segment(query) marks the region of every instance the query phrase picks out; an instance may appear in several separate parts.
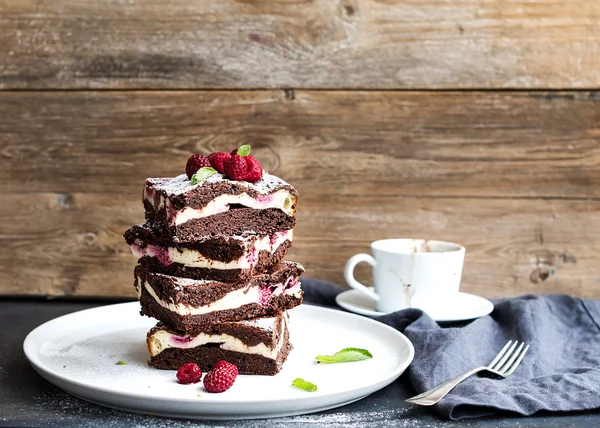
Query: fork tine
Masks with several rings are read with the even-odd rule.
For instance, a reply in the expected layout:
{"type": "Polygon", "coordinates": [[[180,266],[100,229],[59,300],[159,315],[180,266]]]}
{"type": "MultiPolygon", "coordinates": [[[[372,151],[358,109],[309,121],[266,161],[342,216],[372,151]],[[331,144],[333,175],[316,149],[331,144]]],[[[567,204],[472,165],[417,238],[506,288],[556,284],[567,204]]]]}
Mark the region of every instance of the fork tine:
{"type": "Polygon", "coordinates": [[[503,373],[508,370],[519,355],[525,344],[523,341],[521,344],[512,355],[510,358],[502,368],[498,369],[499,373],[503,373]]]}
{"type": "Polygon", "coordinates": [[[502,356],[508,347],[511,345],[512,341],[513,340],[509,340],[499,353],[496,356],[493,360],[488,366],[488,368],[492,368],[502,356]]]}
{"type": "Polygon", "coordinates": [[[503,366],[503,365],[513,352],[515,348],[518,343],[518,341],[514,341],[514,342],[509,349],[500,360],[494,367],[491,368],[494,370],[499,370],[499,368],[503,366]]]}
{"type": "Polygon", "coordinates": [[[527,345],[523,351],[521,353],[518,358],[508,372],[504,373],[504,376],[508,376],[512,374],[516,369],[519,365],[529,348],[529,345],[527,345]]]}

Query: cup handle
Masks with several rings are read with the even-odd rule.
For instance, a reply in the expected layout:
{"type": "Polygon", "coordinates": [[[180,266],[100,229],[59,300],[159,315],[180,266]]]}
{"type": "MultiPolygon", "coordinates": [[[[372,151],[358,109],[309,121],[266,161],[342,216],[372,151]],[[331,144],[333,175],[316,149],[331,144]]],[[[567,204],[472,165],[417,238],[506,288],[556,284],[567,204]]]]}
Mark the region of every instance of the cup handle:
{"type": "Polygon", "coordinates": [[[345,266],[344,272],[344,276],[346,281],[349,286],[362,293],[371,299],[377,302],[380,298],[376,293],[365,286],[356,280],[353,275],[354,270],[357,264],[364,262],[369,263],[374,269],[376,265],[376,260],[372,256],[368,254],[361,253],[353,256],[348,260],[345,266]]]}

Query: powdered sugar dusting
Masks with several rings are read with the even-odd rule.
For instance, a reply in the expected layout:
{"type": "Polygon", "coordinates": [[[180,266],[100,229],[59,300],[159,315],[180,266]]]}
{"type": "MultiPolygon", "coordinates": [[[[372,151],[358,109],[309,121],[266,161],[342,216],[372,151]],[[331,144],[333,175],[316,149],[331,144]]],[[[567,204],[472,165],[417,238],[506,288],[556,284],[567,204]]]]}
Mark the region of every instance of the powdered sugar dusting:
{"type": "Polygon", "coordinates": [[[371,425],[379,427],[412,427],[414,426],[425,427],[429,425],[416,425],[414,419],[407,420],[402,418],[405,414],[409,412],[409,409],[400,407],[392,410],[386,410],[358,412],[341,412],[329,414],[323,414],[321,413],[285,418],[291,423],[301,426],[326,426],[331,428],[362,427],[371,425]]]}
{"type": "Polygon", "coordinates": [[[165,278],[170,281],[174,283],[176,289],[194,286],[199,286],[217,282],[218,281],[199,279],[193,279],[189,278],[177,277],[156,272],[153,272],[152,275],[159,277],[165,278]]]}
{"type": "MultiPolygon", "coordinates": [[[[212,283],[217,281],[205,280],[199,280],[187,278],[177,277],[169,277],[175,280],[174,282],[175,282],[176,287],[184,287],[182,288],[193,286],[197,286],[204,285],[212,283]]],[[[164,275],[162,275],[166,277],[168,276],[164,275]]],[[[163,274],[159,274],[157,275],[161,275],[163,274]]]]}
{"type": "Polygon", "coordinates": [[[244,188],[255,190],[259,193],[264,195],[272,193],[276,189],[290,185],[277,176],[264,172],[261,180],[253,183],[242,181],[230,180],[220,173],[216,173],[206,179],[197,185],[192,185],[186,174],[179,175],[173,178],[148,178],[146,182],[156,190],[167,195],[179,195],[187,192],[199,187],[207,187],[222,181],[228,181],[244,188]]]}
{"type": "MultiPolygon", "coordinates": [[[[6,421],[44,421],[44,427],[82,426],[93,428],[114,428],[128,426],[139,428],[158,428],[167,427],[174,428],[205,427],[222,428],[234,426],[242,428],[282,428],[295,427],[332,428],[394,427],[407,428],[411,427],[423,428],[454,427],[456,423],[436,420],[430,414],[419,417],[412,411],[401,404],[395,409],[365,411],[343,408],[312,414],[263,420],[219,421],[193,421],[172,419],[124,412],[90,404],[61,391],[52,389],[52,391],[45,391],[34,396],[35,405],[27,407],[26,414],[20,409],[7,409],[6,417],[0,419],[6,421]]],[[[460,426],[473,426],[469,421],[463,421],[460,426]]],[[[203,399],[201,392],[198,402],[203,399]]]]}
{"type": "Polygon", "coordinates": [[[262,318],[258,318],[246,320],[239,321],[239,324],[248,325],[246,326],[256,327],[264,330],[271,331],[275,330],[277,318],[275,317],[264,317],[262,318]]]}

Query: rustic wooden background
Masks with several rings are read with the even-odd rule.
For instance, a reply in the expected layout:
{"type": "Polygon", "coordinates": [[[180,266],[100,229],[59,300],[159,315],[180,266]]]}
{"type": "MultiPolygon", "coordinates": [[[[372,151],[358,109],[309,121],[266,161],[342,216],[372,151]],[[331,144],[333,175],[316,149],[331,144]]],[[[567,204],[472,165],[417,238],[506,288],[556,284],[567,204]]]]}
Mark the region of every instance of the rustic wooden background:
{"type": "Polygon", "coordinates": [[[120,236],[125,228],[142,220],[141,191],[144,177],[180,174],[189,155],[250,144],[265,168],[291,182],[301,192],[296,241],[289,258],[305,263],[307,274],[342,283],[343,264],[353,253],[367,251],[370,240],[386,237],[411,236],[459,241],[468,248],[462,288],[490,297],[557,292],[600,298],[600,61],[600,0],[493,0],[315,1],[73,0],[0,0],[0,294],[62,296],[132,296],[132,269],[135,261],[120,236]]]}

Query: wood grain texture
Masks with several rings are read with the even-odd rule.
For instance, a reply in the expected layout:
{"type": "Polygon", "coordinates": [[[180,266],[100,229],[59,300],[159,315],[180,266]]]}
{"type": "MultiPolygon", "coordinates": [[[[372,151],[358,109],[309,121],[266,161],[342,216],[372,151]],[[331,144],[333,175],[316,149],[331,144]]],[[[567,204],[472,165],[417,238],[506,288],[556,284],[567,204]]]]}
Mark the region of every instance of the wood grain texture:
{"type": "MultiPolygon", "coordinates": [[[[600,237],[600,201],[492,200],[453,198],[381,197],[312,197],[308,195],[300,201],[295,244],[288,258],[304,263],[308,274],[343,284],[342,272],[345,261],[353,254],[367,251],[370,240],[393,236],[422,236],[459,241],[467,247],[467,255],[462,289],[490,297],[511,296],[527,293],[561,292],[586,297],[600,297],[600,271],[597,265],[600,237]]],[[[141,221],[143,216],[139,195],[29,193],[21,195],[0,194],[0,282],[3,294],[17,294],[93,296],[133,296],[132,271],[135,262],[120,234],[130,224],[141,221]]],[[[361,278],[366,279],[369,272],[362,270],[361,278]]]]}
{"type": "MultiPolygon", "coordinates": [[[[457,198],[379,197],[363,197],[309,198],[301,201],[297,232],[297,242],[289,255],[308,265],[308,273],[343,283],[343,267],[347,259],[358,252],[369,252],[369,245],[373,240],[392,237],[429,237],[462,243],[467,249],[461,289],[490,297],[513,296],[530,293],[566,293],[587,297],[600,298],[600,271],[597,264],[600,233],[600,202],[583,201],[515,200],[490,200],[457,198]]],[[[366,267],[359,278],[364,282],[369,281],[372,272],[366,267]]]]}
{"type": "MultiPolygon", "coordinates": [[[[509,296],[533,292],[564,292],[586,297],[600,297],[600,271],[597,266],[600,237],[600,97],[594,92],[344,92],[346,91],[268,91],[144,92],[2,92],[0,100],[0,294],[99,296],[132,296],[132,269],[135,261],[120,236],[125,228],[142,220],[141,187],[145,177],[179,175],[190,153],[223,150],[248,142],[266,168],[290,181],[301,193],[296,242],[289,257],[305,264],[310,275],[342,283],[342,267],[351,254],[367,251],[370,240],[394,236],[437,238],[461,242],[468,248],[463,289],[491,297],[509,296]]],[[[370,272],[361,268],[359,278],[366,279],[370,272]]]]}
{"type": "Polygon", "coordinates": [[[133,1],[107,0],[99,2],[75,0],[1,0],[0,19],[0,88],[266,88],[271,87],[326,88],[594,88],[600,87],[600,0],[552,0],[460,0],[364,0],[285,0],[262,2],[231,0],[216,1],[164,0],[133,1]]]}
{"type": "Polygon", "coordinates": [[[600,95],[595,92],[405,92],[271,91],[146,92],[0,92],[0,193],[115,193],[138,196],[146,176],[172,176],[182,173],[187,159],[193,152],[208,153],[250,143],[266,169],[292,182],[305,196],[326,198],[333,195],[424,196],[500,198],[600,198],[600,95]]]}

